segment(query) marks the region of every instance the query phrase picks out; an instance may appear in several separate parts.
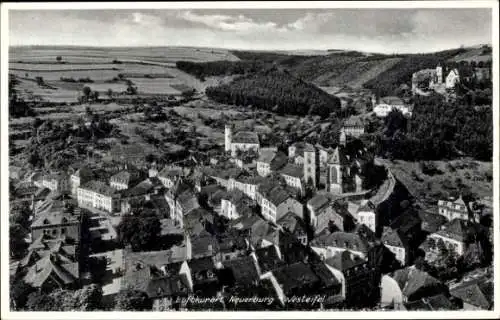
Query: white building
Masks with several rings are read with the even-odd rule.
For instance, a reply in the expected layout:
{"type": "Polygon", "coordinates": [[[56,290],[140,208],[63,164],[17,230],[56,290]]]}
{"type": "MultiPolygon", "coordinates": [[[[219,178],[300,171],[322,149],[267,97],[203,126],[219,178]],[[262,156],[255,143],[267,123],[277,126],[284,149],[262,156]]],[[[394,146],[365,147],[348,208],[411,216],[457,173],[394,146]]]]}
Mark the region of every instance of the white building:
{"type": "Polygon", "coordinates": [[[280,172],[281,176],[285,179],[286,184],[291,187],[298,190],[301,194],[304,194],[304,183],[303,168],[294,164],[287,164],[280,172]]]}
{"type": "Polygon", "coordinates": [[[84,207],[93,208],[106,211],[110,213],[118,211],[120,207],[119,196],[115,189],[105,184],[104,182],[100,181],[93,180],[81,186],[77,190],[77,199],[79,207],[84,207]]]}
{"type": "Polygon", "coordinates": [[[235,190],[226,194],[221,200],[221,207],[220,214],[230,220],[233,220],[251,213],[252,212],[251,208],[252,202],[251,204],[251,199],[246,196],[240,191],[235,190]]]}
{"type": "Polygon", "coordinates": [[[459,73],[457,69],[452,69],[449,73],[446,79],[445,85],[447,89],[454,89],[456,84],[460,82],[460,78],[459,73]]]}
{"type": "Polygon", "coordinates": [[[66,173],[54,173],[45,175],[39,180],[34,182],[35,186],[42,188],[47,188],[53,191],[62,192],[71,191],[70,180],[66,173]]]}
{"type": "Polygon", "coordinates": [[[405,266],[409,260],[408,261],[409,248],[407,243],[405,243],[406,239],[404,237],[400,236],[397,230],[394,230],[388,227],[384,227],[383,233],[381,239],[384,246],[388,249],[394,254],[396,259],[400,262],[402,266],[405,266]]]}
{"type": "Polygon", "coordinates": [[[457,198],[459,199],[453,200],[451,199],[447,201],[445,200],[438,200],[438,210],[439,214],[445,217],[449,220],[458,219],[469,220],[469,215],[468,208],[462,197],[457,198]]]}
{"type": "Polygon", "coordinates": [[[244,131],[240,131],[233,135],[232,127],[227,125],[225,127],[225,152],[231,152],[231,156],[236,156],[238,150],[245,151],[253,150],[255,152],[259,152],[260,145],[258,135],[256,132],[244,131]]]}
{"type": "Polygon", "coordinates": [[[376,232],[377,226],[377,220],[376,209],[372,202],[369,200],[363,200],[363,201],[357,211],[357,218],[359,223],[362,224],[366,225],[368,228],[374,232],[376,232]]]}
{"type": "Polygon", "coordinates": [[[75,173],[70,176],[71,192],[72,194],[76,196],[78,191],[79,186],[88,182],[93,179],[93,174],[92,170],[87,167],[83,167],[79,169],[75,172],[75,173]]]}
{"type": "Polygon", "coordinates": [[[403,115],[410,116],[412,115],[409,105],[408,107],[400,98],[393,96],[387,96],[389,97],[384,97],[380,99],[379,103],[373,108],[373,112],[375,113],[377,117],[386,117],[393,110],[399,110],[403,115]]]}

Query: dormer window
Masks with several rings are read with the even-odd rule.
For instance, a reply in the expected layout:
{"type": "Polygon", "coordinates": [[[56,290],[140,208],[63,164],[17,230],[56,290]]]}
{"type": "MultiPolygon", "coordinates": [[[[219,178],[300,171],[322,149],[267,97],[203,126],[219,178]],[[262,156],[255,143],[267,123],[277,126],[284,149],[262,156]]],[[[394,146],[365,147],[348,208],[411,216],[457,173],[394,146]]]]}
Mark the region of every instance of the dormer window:
{"type": "Polygon", "coordinates": [[[43,222],[43,224],[48,225],[46,224],[50,224],[50,221],[48,219],[44,219],[43,222]]]}
{"type": "Polygon", "coordinates": [[[63,217],[61,221],[61,223],[67,223],[68,221],[68,219],[64,217],[63,217]]]}

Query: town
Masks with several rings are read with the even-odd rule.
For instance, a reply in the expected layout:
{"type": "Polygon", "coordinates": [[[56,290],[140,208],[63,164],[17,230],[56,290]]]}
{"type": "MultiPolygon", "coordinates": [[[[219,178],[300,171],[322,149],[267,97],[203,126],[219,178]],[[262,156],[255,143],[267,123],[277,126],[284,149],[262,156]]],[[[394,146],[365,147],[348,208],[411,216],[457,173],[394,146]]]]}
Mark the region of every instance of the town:
{"type": "Polygon", "coordinates": [[[119,49],[39,47],[10,47],[9,76],[9,183],[10,303],[14,311],[118,311],[391,310],[396,311],[493,310],[492,89],[491,46],[482,45],[420,55],[383,55],[348,51],[302,54],[196,48],[119,49]]]}

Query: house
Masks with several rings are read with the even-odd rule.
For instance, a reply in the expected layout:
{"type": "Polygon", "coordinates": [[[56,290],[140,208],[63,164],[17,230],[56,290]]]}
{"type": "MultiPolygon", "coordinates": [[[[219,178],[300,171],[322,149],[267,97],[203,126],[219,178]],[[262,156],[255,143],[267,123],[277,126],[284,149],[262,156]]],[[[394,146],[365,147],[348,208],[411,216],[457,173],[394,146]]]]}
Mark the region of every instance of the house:
{"type": "Polygon", "coordinates": [[[285,165],[285,167],[280,170],[280,175],[284,178],[287,185],[293,188],[299,190],[300,194],[304,194],[305,190],[303,168],[297,165],[289,163],[285,165]]]}
{"type": "Polygon", "coordinates": [[[125,190],[135,186],[145,177],[139,170],[130,168],[126,168],[126,170],[120,172],[114,175],[110,179],[110,186],[117,190],[125,190]]]}
{"type": "Polygon", "coordinates": [[[410,263],[411,255],[411,248],[405,236],[399,233],[398,230],[394,230],[388,227],[384,227],[382,235],[381,240],[384,246],[390,250],[395,255],[396,259],[400,262],[402,266],[404,266],[410,263]]]}
{"type": "Polygon", "coordinates": [[[416,304],[412,306],[417,305],[422,302],[422,299],[434,297],[442,294],[447,297],[448,295],[448,288],[438,280],[427,273],[418,269],[414,265],[403,269],[398,270],[392,274],[383,275],[380,282],[381,296],[381,306],[385,307],[390,306],[397,310],[407,310],[407,306],[410,305],[409,310],[412,308],[411,302],[416,304]]]}
{"type": "Polygon", "coordinates": [[[366,258],[370,248],[368,241],[357,234],[344,232],[340,231],[331,233],[325,230],[324,232],[313,239],[310,244],[312,250],[319,256],[325,259],[331,258],[336,254],[348,250],[352,253],[364,259],[366,258]]]}
{"type": "Polygon", "coordinates": [[[233,190],[226,193],[222,196],[221,201],[221,205],[220,214],[230,220],[239,218],[241,216],[251,214],[253,213],[252,207],[254,206],[254,202],[239,190],[233,190]]]}
{"type": "Polygon", "coordinates": [[[371,230],[376,233],[377,232],[378,224],[379,224],[378,217],[375,206],[370,200],[363,200],[357,210],[357,219],[360,224],[364,224],[365,225],[371,230]]]}
{"type": "Polygon", "coordinates": [[[365,132],[365,127],[363,123],[359,118],[355,118],[355,119],[350,118],[344,122],[342,129],[344,131],[346,135],[351,136],[357,138],[364,134],[365,132]]]}
{"type": "Polygon", "coordinates": [[[464,201],[462,197],[460,197],[455,200],[451,199],[447,200],[449,201],[441,200],[438,201],[438,210],[439,214],[443,216],[450,221],[456,219],[469,220],[470,216],[469,211],[469,207],[464,201]]]}
{"type": "MultiPolygon", "coordinates": [[[[126,214],[130,213],[134,209],[139,209],[138,205],[141,206],[146,202],[150,201],[152,198],[157,199],[160,197],[164,198],[163,194],[164,188],[163,184],[158,180],[160,179],[154,177],[150,177],[131,188],[121,191],[120,206],[120,214],[126,214]]],[[[158,212],[159,216],[166,216],[169,212],[168,204],[166,204],[167,212],[158,212]]]]}
{"type": "Polygon", "coordinates": [[[441,226],[445,224],[448,221],[447,218],[442,215],[425,211],[421,210],[418,214],[421,221],[421,230],[427,233],[434,233],[440,230],[441,226]]]}
{"type": "Polygon", "coordinates": [[[400,111],[403,115],[407,116],[411,116],[412,112],[409,107],[403,101],[403,100],[398,97],[394,96],[387,96],[382,98],[381,98],[379,102],[374,106],[373,111],[377,117],[387,117],[390,112],[394,110],[400,111]]]}
{"type": "Polygon", "coordinates": [[[54,239],[63,238],[69,241],[78,242],[80,241],[81,231],[81,222],[80,209],[76,208],[65,201],[48,199],[35,208],[33,220],[31,227],[31,231],[32,239],[37,239],[43,236],[49,237],[54,239]]]}
{"type": "MultiPolygon", "coordinates": [[[[300,261],[279,268],[272,271],[272,273],[283,292],[284,296],[290,298],[294,296],[311,296],[315,294],[320,294],[325,292],[329,292],[329,296],[340,293],[340,283],[323,263],[312,264],[300,261]]],[[[302,305],[300,301],[295,301],[292,299],[287,301],[287,303],[291,309],[292,308],[302,305]]],[[[321,301],[315,301],[319,305],[315,306],[319,309],[321,301]]],[[[310,307],[313,302],[309,302],[308,305],[310,307]]]]}
{"type": "Polygon", "coordinates": [[[472,278],[450,287],[450,295],[458,299],[462,302],[462,309],[467,311],[482,310],[492,310],[494,301],[493,297],[494,291],[494,285],[492,277],[483,276],[483,277],[472,278]]]}
{"type": "Polygon", "coordinates": [[[258,284],[260,279],[261,273],[255,254],[249,254],[251,255],[244,256],[234,259],[224,260],[222,263],[223,267],[229,271],[229,279],[225,280],[234,286],[245,287],[252,286],[258,284]]]}
{"type": "Polygon", "coordinates": [[[289,191],[280,186],[274,188],[268,193],[263,195],[261,206],[261,212],[264,218],[274,223],[288,212],[292,212],[301,218],[304,218],[303,211],[303,205],[291,195],[289,191]]]}
{"type": "Polygon", "coordinates": [[[192,259],[187,262],[190,269],[193,283],[193,293],[199,296],[211,296],[215,295],[217,290],[219,286],[217,275],[217,269],[215,263],[214,258],[210,256],[200,258],[192,259]]]}
{"type": "Polygon", "coordinates": [[[200,207],[196,194],[192,189],[190,185],[180,179],[175,182],[174,186],[165,193],[165,197],[169,206],[170,210],[170,217],[179,223],[182,228],[183,222],[183,217],[188,214],[192,211],[200,207]]]}
{"type": "Polygon", "coordinates": [[[260,247],[264,247],[272,245],[279,245],[279,241],[278,230],[277,226],[265,219],[258,215],[251,215],[243,216],[238,219],[234,220],[230,222],[230,227],[237,230],[246,231],[249,235],[251,245],[256,248],[260,247]]]}
{"type": "Polygon", "coordinates": [[[33,264],[32,266],[28,267],[27,272],[23,279],[26,283],[35,288],[50,291],[57,288],[64,289],[74,289],[78,288],[80,283],[79,264],[66,258],[56,251],[48,253],[33,264]]]}
{"type": "Polygon", "coordinates": [[[184,171],[181,167],[175,166],[167,166],[156,175],[166,188],[171,188],[174,184],[175,182],[178,177],[184,177],[185,175],[184,171]]]}
{"type": "Polygon", "coordinates": [[[452,69],[446,77],[445,83],[445,87],[448,89],[454,89],[456,85],[456,84],[460,82],[460,78],[458,69],[454,68],[456,69],[452,69]]]}
{"type": "Polygon", "coordinates": [[[71,194],[76,196],[78,192],[78,187],[79,189],[80,185],[85,184],[90,181],[94,178],[94,174],[92,170],[88,167],[87,166],[83,166],[77,170],[70,176],[71,194]]]}
{"type": "Polygon", "coordinates": [[[467,220],[455,219],[441,226],[441,229],[434,233],[430,234],[421,246],[421,248],[425,251],[427,259],[432,261],[443,246],[449,250],[452,250],[460,256],[464,254],[468,246],[472,240],[472,235],[475,231],[474,229],[475,225],[467,220]]]}
{"type": "Polygon", "coordinates": [[[259,138],[257,132],[247,131],[240,131],[233,135],[233,128],[227,124],[225,127],[225,151],[230,152],[232,157],[236,156],[238,150],[245,151],[253,150],[254,152],[258,152],[260,147],[259,138]]]}
{"type": "Polygon", "coordinates": [[[262,275],[268,272],[284,266],[286,264],[284,260],[279,246],[275,245],[270,245],[270,246],[258,248],[255,251],[255,255],[257,259],[259,268],[260,268],[262,275]]]}
{"type": "Polygon", "coordinates": [[[269,175],[270,173],[278,170],[282,168],[287,162],[287,156],[283,153],[278,151],[273,148],[263,148],[259,150],[259,157],[257,160],[257,171],[260,176],[265,177],[269,175]]]}
{"type": "Polygon", "coordinates": [[[102,181],[92,180],[80,186],[77,190],[77,194],[78,206],[83,207],[93,208],[106,211],[110,213],[117,212],[120,208],[120,195],[117,190],[109,186],[102,181]]]}
{"type": "Polygon", "coordinates": [[[42,176],[40,180],[39,180],[34,183],[36,187],[43,188],[47,188],[53,191],[62,192],[60,193],[71,191],[69,176],[65,173],[53,173],[47,174],[42,176]]]}
{"type": "Polygon", "coordinates": [[[308,237],[307,228],[305,224],[302,219],[298,217],[295,213],[291,212],[287,212],[284,216],[277,220],[277,225],[281,227],[283,231],[287,232],[293,235],[298,241],[304,245],[308,245],[308,237]]]}
{"type": "Polygon", "coordinates": [[[121,290],[128,289],[144,292],[153,302],[153,311],[160,311],[178,309],[183,306],[179,303],[179,298],[186,297],[193,292],[193,282],[190,268],[184,256],[174,256],[171,250],[147,252],[131,252],[126,249],[123,253],[123,271],[124,275],[121,282],[121,290]]]}
{"type": "Polygon", "coordinates": [[[332,195],[325,193],[318,193],[308,201],[306,208],[308,209],[310,225],[314,230],[316,235],[334,226],[337,229],[341,231],[350,230],[353,224],[353,219],[351,215],[347,210],[347,209],[337,203],[332,195]]]}
{"type": "Polygon", "coordinates": [[[288,157],[292,159],[296,165],[301,166],[303,171],[302,178],[306,183],[310,182],[313,186],[317,186],[319,182],[320,166],[320,161],[319,150],[312,145],[308,143],[299,142],[294,144],[288,148],[288,157]]]}
{"type": "Polygon", "coordinates": [[[419,217],[417,211],[411,208],[405,211],[390,223],[390,229],[397,230],[400,235],[406,238],[410,245],[413,245],[415,241],[417,241],[421,233],[421,226],[422,222],[419,217]]]}
{"type": "Polygon", "coordinates": [[[450,300],[445,294],[440,293],[436,295],[419,299],[415,301],[405,303],[404,306],[405,310],[412,311],[443,311],[458,310],[458,307],[452,302],[450,300]]]}
{"type": "Polygon", "coordinates": [[[364,259],[347,250],[342,252],[337,253],[325,260],[326,265],[335,277],[341,284],[341,295],[346,304],[351,306],[356,305],[361,305],[368,302],[369,303],[374,292],[378,290],[378,283],[377,274],[374,269],[370,267],[366,259],[364,259]]]}
{"type": "Polygon", "coordinates": [[[402,303],[406,303],[418,300],[424,297],[427,297],[442,293],[447,293],[448,288],[441,282],[424,271],[418,269],[414,266],[411,266],[395,271],[391,277],[385,279],[385,283],[382,283],[382,295],[386,301],[402,301],[402,303]],[[393,286],[395,282],[397,286],[393,286]]]}
{"type": "Polygon", "coordinates": [[[218,261],[224,262],[229,260],[236,259],[243,256],[247,254],[250,249],[250,243],[248,239],[249,235],[246,230],[234,230],[233,228],[232,232],[227,233],[219,237],[218,250],[218,261]]]}

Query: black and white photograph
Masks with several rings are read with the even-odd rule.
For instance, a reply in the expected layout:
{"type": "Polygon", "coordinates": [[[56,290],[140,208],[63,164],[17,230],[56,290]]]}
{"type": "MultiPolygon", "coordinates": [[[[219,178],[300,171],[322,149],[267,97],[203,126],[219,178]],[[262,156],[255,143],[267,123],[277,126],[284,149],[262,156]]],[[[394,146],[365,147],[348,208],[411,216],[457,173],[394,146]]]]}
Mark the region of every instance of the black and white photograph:
{"type": "Polygon", "coordinates": [[[499,232],[498,155],[498,1],[454,1],[326,2],[231,2],[2,4],[2,100],[1,117],[2,319],[41,319],[96,318],[121,319],[215,317],[282,318],[364,317],[369,318],[470,318],[499,316],[494,273],[499,232]]]}

